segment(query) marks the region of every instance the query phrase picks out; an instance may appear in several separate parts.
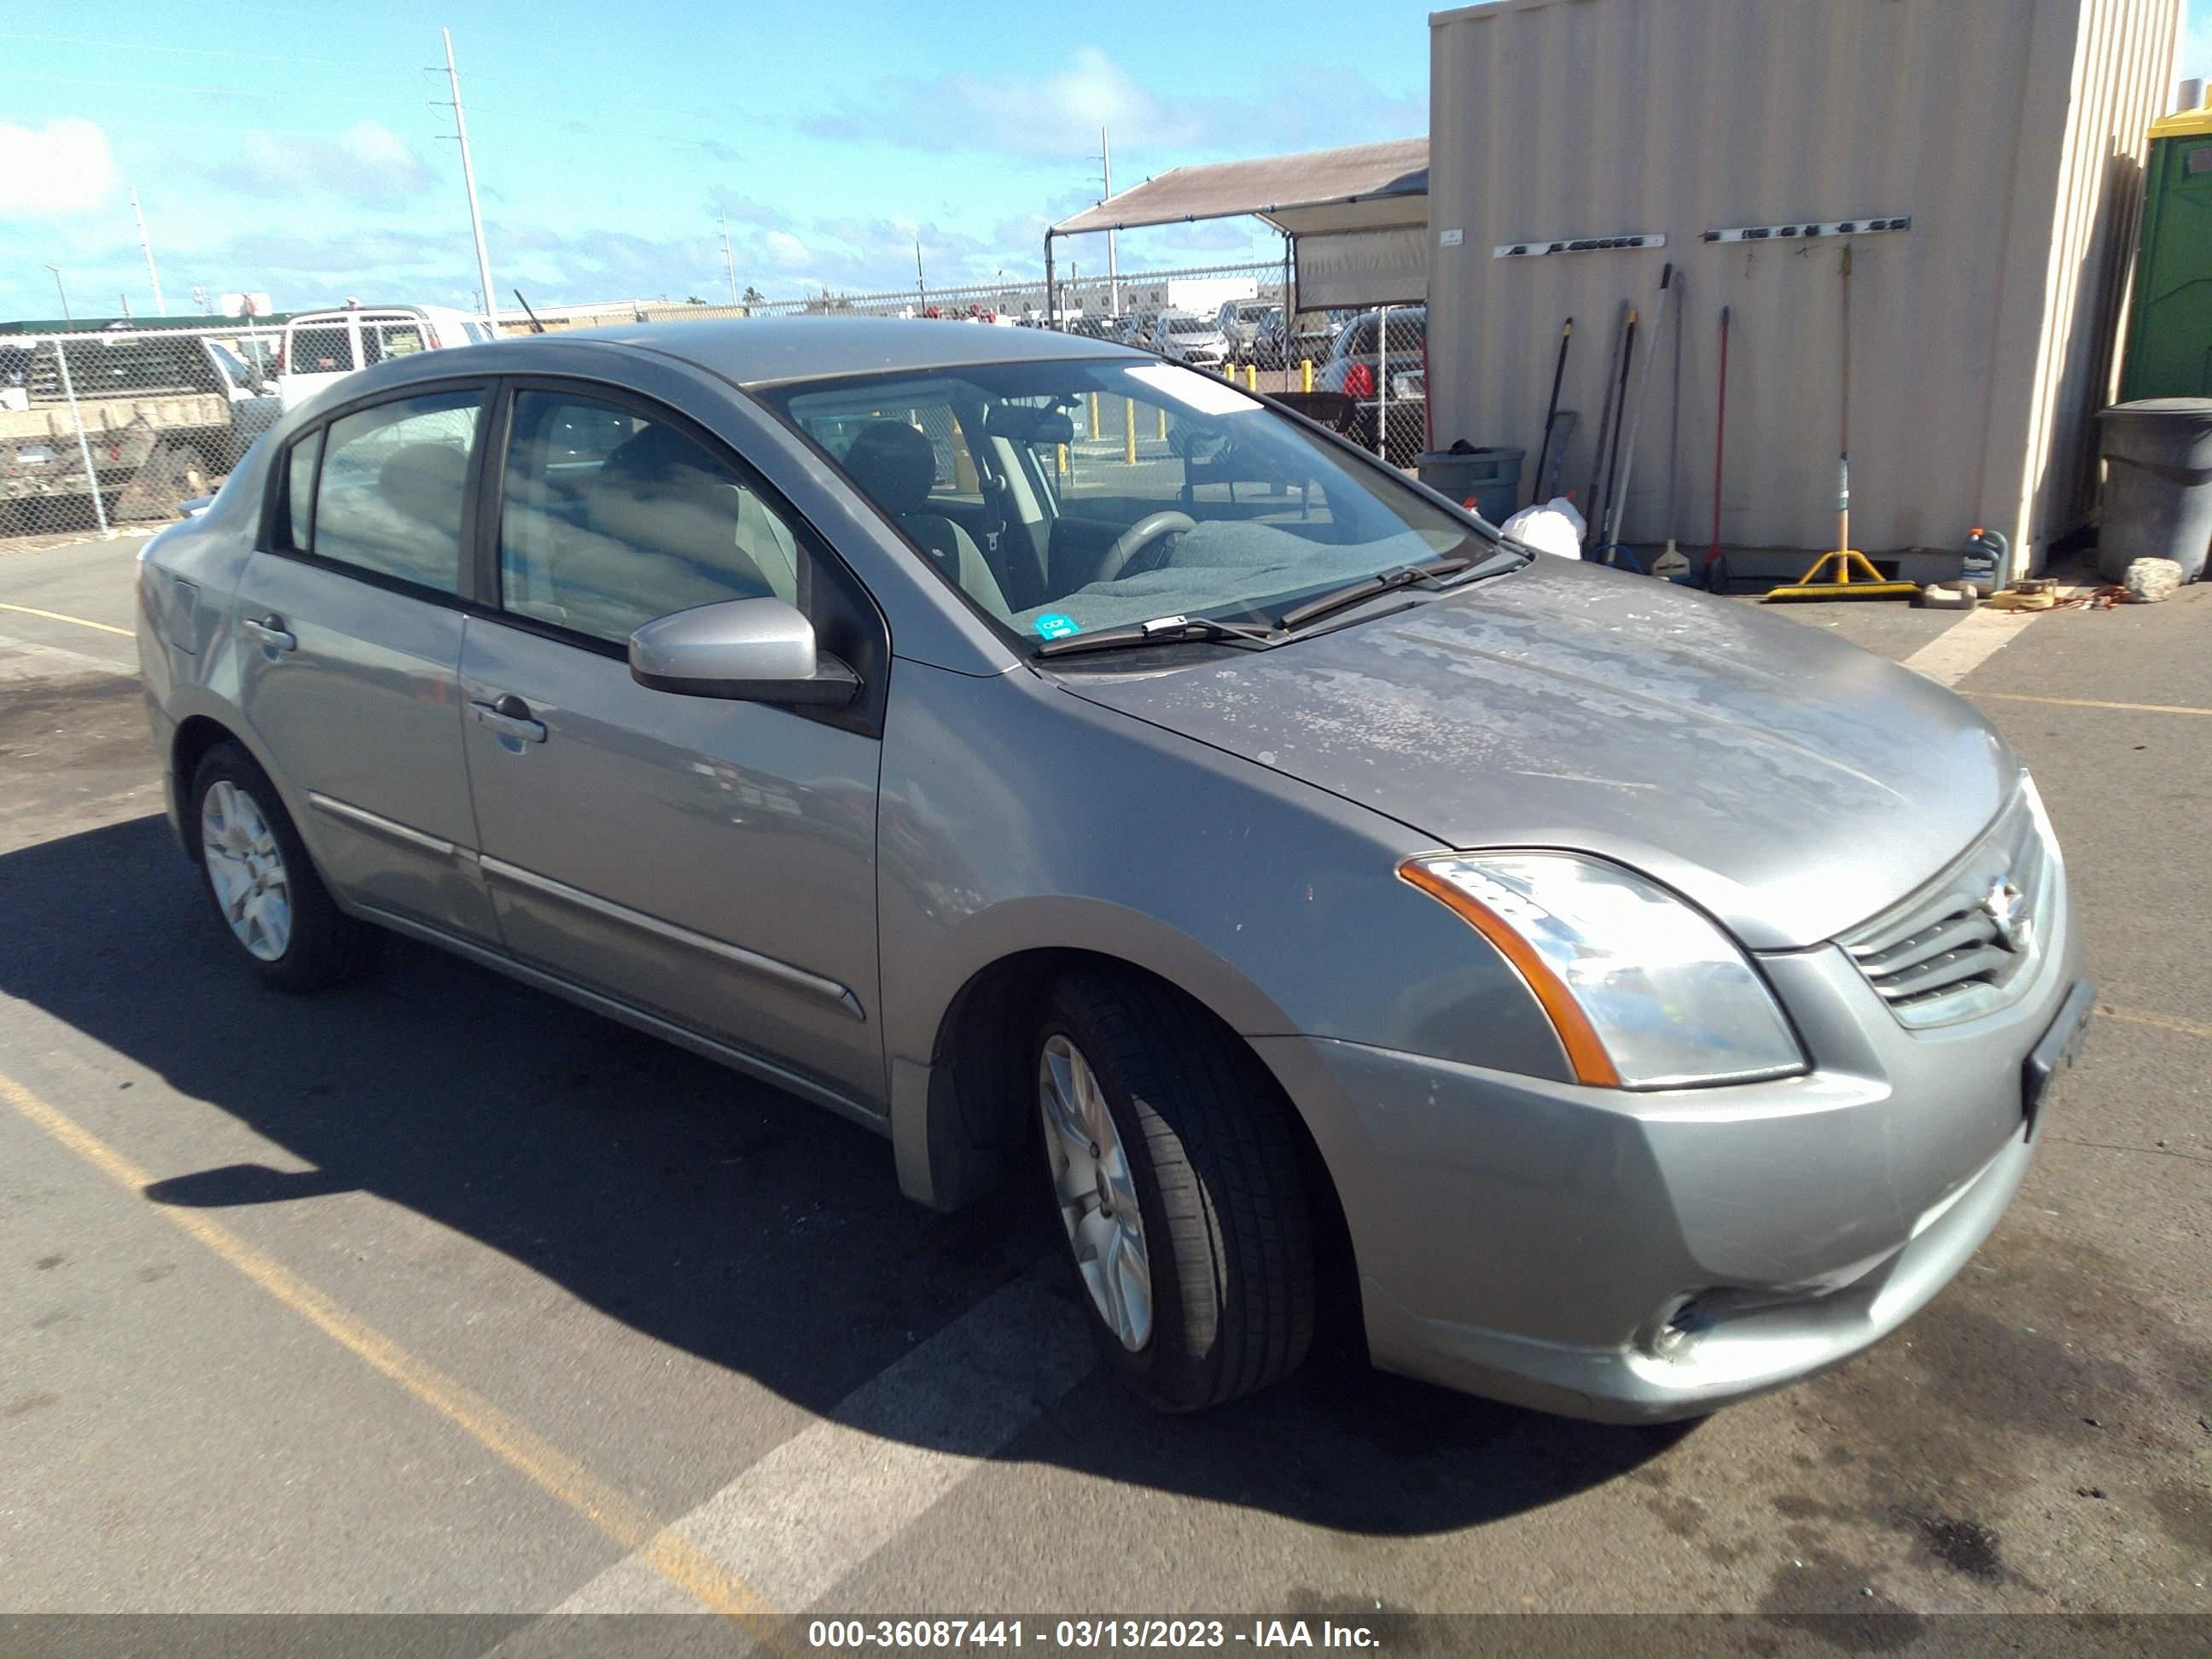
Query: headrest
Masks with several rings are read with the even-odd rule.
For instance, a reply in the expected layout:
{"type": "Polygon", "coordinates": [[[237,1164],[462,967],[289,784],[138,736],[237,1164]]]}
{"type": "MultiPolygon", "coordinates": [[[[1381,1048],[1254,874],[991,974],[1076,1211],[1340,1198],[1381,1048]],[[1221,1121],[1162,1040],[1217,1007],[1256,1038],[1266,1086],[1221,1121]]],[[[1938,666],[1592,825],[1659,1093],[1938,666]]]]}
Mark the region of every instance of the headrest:
{"type": "Polygon", "coordinates": [[[678,473],[701,474],[711,482],[720,482],[720,471],[711,457],[696,443],[672,428],[655,424],[646,428],[623,441],[605,458],[597,478],[629,486],[641,483],[665,483],[676,481],[678,473]]]}
{"type": "Polygon", "coordinates": [[[379,491],[386,501],[409,516],[426,523],[458,531],[469,459],[464,450],[438,441],[404,445],[385,461],[378,474],[379,491]]]}
{"type": "Polygon", "coordinates": [[[857,434],[845,456],[844,467],[854,483],[881,507],[900,517],[922,510],[936,477],[936,456],[931,441],[923,433],[901,421],[885,420],[872,422],[857,434]]]}

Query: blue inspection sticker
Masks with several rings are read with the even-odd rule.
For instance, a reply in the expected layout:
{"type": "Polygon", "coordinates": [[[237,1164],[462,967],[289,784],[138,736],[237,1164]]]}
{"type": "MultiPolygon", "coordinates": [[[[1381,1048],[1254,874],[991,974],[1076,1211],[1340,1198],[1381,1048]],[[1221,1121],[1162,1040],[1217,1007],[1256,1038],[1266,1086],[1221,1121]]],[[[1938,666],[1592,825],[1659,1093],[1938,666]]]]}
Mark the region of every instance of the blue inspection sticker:
{"type": "Polygon", "coordinates": [[[1051,640],[1075,635],[1081,631],[1079,625],[1070,617],[1062,613],[1047,613],[1036,618],[1033,626],[1037,635],[1045,639],[1051,640]]]}

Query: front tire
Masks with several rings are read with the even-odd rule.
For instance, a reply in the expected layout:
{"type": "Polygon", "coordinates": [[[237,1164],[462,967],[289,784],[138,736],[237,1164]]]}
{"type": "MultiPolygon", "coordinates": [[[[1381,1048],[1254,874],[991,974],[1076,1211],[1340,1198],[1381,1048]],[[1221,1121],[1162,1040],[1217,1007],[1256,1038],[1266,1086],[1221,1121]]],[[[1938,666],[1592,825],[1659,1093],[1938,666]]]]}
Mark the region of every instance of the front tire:
{"type": "Polygon", "coordinates": [[[1219,1405],[1273,1384],[1299,1366],[1311,1342],[1317,1301],[1310,1217],[1289,1102],[1251,1053],[1173,990],[1137,975],[1085,972],[1055,986],[1033,1043],[1047,1176],[1095,1336],[1121,1381],[1159,1410],[1180,1413],[1219,1405]]]}
{"type": "Polygon", "coordinates": [[[266,984],[291,993],[317,990],[352,979],[371,964],[381,939],[376,929],[340,911],[319,878],[270,780],[246,750],[234,741],[211,747],[193,772],[185,820],[205,890],[240,957],[266,984]]]}

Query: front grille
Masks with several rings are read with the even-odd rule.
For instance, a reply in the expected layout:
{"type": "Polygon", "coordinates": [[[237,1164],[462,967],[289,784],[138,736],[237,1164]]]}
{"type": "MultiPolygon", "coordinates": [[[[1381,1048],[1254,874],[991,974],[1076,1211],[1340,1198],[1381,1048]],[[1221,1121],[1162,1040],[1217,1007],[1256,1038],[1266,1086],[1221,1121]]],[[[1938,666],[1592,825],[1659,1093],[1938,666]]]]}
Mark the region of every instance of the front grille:
{"type": "Polygon", "coordinates": [[[2051,914],[2058,872],[2023,789],[1976,843],[1927,886],[1844,938],[1841,943],[1898,1019],[1908,1027],[1923,1028],[1981,1016],[2008,1005],[2025,991],[2045,951],[2042,921],[2051,914]]]}

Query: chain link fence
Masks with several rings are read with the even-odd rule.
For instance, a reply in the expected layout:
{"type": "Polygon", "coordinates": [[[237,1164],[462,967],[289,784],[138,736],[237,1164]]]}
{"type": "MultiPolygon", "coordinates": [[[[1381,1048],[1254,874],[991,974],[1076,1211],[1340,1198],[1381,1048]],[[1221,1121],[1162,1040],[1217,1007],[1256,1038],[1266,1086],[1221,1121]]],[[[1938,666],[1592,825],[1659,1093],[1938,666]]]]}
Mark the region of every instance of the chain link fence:
{"type": "MultiPolygon", "coordinates": [[[[245,325],[92,330],[65,333],[0,335],[0,539],[106,533],[173,520],[182,501],[212,492],[276,416],[285,331],[280,321],[245,325]]],[[[1268,394],[1293,394],[1307,411],[1399,466],[1410,469],[1428,445],[1424,310],[1417,307],[1358,313],[1301,313],[1284,328],[1281,266],[1243,264],[1101,276],[1082,272],[1054,286],[1059,329],[1130,344],[1268,394]],[[1208,321],[1212,331],[1175,331],[1160,326],[1163,315],[1208,321]]],[[[771,301],[750,294],[750,304],[568,307],[542,315],[550,328],[746,316],[929,317],[986,325],[1044,327],[1047,295],[1042,282],[771,301]]],[[[1151,466],[1177,459],[1157,417],[1117,407],[1090,410],[1062,467],[1073,491],[1100,465],[1151,466]]],[[[531,324],[502,315],[505,332],[527,331],[531,324]]]]}
{"type": "Polygon", "coordinates": [[[257,328],[126,330],[0,337],[0,538],[105,532],[175,519],[181,501],[211,492],[276,417],[278,405],[273,383],[281,332],[266,325],[257,328]]]}

